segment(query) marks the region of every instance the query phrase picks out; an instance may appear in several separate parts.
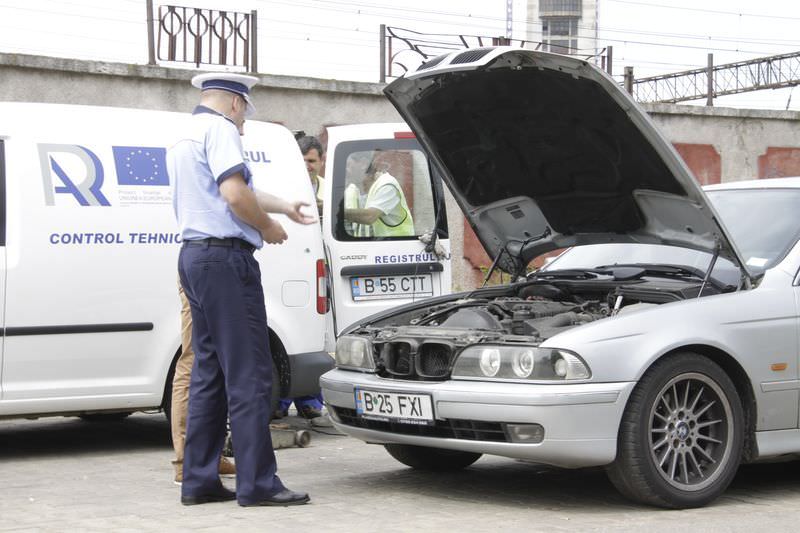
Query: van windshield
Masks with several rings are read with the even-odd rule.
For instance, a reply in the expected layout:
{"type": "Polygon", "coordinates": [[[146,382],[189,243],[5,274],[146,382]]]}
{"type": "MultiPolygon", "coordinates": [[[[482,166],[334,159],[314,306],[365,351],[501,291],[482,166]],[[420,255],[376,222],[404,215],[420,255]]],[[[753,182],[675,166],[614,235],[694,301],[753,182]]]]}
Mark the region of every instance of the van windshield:
{"type": "Polygon", "coordinates": [[[415,139],[376,139],[340,143],[336,148],[333,175],[334,207],[333,211],[336,239],[341,240],[354,240],[415,239],[419,236],[432,231],[436,225],[436,205],[432,177],[427,158],[415,139]]]}

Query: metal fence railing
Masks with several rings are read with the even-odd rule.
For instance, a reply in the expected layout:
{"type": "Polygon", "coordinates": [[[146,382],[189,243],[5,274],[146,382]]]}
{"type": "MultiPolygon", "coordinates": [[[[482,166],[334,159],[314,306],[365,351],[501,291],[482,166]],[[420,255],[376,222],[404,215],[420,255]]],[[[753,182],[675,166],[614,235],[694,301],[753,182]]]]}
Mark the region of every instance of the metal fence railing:
{"type": "Polygon", "coordinates": [[[246,13],[233,11],[168,5],[160,5],[155,19],[152,0],[147,0],[148,28],[149,64],[156,64],[156,58],[160,61],[193,63],[198,67],[205,65],[242,67],[248,71],[257,72],[257,45],[256,32],[257,11],[246,13]]]}
{"type": "MultiPolygon", "coordinates": [[[[422,33],[403,28],[380,25],[380,81],[385,82],[387,78],[396,77],[413,68],[431,57],[467,48],[490,46],[515,46],[535,50],[548,50],[549,46],[546,42],[500,37],[460,34],[438,34],[422,33]]],[[[588,59],[603,54],[606,48],[598,54],[594,47],[590,50],[560,46],[570,54],[588,59]]]]}

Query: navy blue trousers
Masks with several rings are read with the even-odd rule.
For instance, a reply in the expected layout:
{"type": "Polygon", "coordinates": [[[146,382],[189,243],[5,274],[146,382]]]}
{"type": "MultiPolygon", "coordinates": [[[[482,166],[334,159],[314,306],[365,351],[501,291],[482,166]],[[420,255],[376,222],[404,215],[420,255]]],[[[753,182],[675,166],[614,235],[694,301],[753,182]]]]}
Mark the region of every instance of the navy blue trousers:
{"type": "Polygon", "coordinates": [[[237,501],[243,504],[254,503],[285,489],[276,473],[277,467],[269,429],[272,380],[272,366],[263,291],[259,266],[251,252],[243,248],[192,244],[184,244],[179,255],[179,272],[181,281],[190,304],[192,317],[192,341],[195,357],[191,378],[185,445],[182,496],[201,496],[214,493],[222,487],[217,470],[226,432],[226,419],[229,414],[237,473],[236,480],[237,501]]]}

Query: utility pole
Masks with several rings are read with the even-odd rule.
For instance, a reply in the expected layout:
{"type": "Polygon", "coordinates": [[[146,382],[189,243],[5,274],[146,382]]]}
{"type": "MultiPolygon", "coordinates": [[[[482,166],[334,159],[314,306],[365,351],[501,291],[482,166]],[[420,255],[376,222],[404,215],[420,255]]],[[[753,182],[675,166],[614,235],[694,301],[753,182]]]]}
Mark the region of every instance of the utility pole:
{"type": "Polygon", "coordinates": [[[153,4],[152,0],[147,0],[146,3],[147,28],[148,42],[148,65],[156,65],[155,53],[154,23],[155,25],[153,10],[153,4]]]}
{"type": "Polygon", "coordinates": [[[626,66],[624,69],[624,85],[625,91],[632,95],[633,93],[634,71],[633,66],[626,66]]]}
{"type": "Polygon", "coordinates": [[[512,36],[513,16],[513,0],[506,0],[506,32],[505,37],[510,40],[512,36]]]}
{"type": "Polygon", "coordinates": [[[706,106],[713,106],[714,88],[714,69],[713,54],[708,52],[707,75],[707,99],[706,106]]]}

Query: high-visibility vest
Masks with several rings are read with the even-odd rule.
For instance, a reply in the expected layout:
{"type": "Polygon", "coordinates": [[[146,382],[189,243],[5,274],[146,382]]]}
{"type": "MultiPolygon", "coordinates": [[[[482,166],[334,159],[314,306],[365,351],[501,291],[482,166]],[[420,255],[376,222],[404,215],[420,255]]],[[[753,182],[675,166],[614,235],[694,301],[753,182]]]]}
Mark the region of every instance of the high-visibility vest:
{"type": "MultiPolygon", "coordinates": [[[[356,209],[361,208],[360,199],[360,190],[355,184],[351,183],[345,188],[344,199],[344,206],[345,210],[356,209]]],[[[360,237],[365,237],[370,235],[370,226],[349,221],[344,221],[345,229],[349,235],[360,237]]]]}
{"type": "Polygon", "coordinates": [[[405,215],[402,221],[394,225],[389,225],[380,216],[371,226],[373,235],[377,237],[392,236],[414,236],[415,234],[413,219],[400,185],[394,177],[387,173],[382,173],[370,188],[366,198],[365,206],[370,206],[370,201],[381,187],[388,186],[392,187],[399,197],[400,205],[403,210],[405,215]]]}

